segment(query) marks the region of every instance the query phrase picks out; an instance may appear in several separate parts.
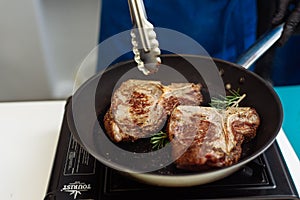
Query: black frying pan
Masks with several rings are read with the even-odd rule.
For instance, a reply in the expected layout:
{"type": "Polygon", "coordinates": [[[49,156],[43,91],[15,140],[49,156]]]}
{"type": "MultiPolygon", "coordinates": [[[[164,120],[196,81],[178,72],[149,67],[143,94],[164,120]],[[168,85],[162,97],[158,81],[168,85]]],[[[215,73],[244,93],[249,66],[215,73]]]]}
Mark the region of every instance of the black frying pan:
{"type": "MultiPolygon", "coordinates": [[[[202,91],[205,98],[204,104],[208,104],[210,100],[209,92],[207,89],[207,84],[192,65],[203,66],[212,61],[215,63],[220,73],[224,85],[230,85],[231,89],[240,89],[241,94],[245,93],[247,96],[239,105],[254,107],[260,115],[261,120],[261,124],[254,139],[243,145],[243,153],[241,158],[238,163],[229,167],[202,172],[192,173],[182,172],[171,167],[163,170],[170,170],[170,173],[158,173],[154,172],[146,173],[138,173],[133,170],[127,168],[118,162],[119,155],[114,155],[114,147],[107,143],[109,140],[103,128],[103,117],[109,107],[111,96],[115,88],[120,83],[120,79],[125,81],[124,74],[131,70],[134,70],[136,65],[133,60],[119,63],[109,67],[106,71],[97,74],[90,78],[76,91],[67,107],[67,116],[68,124],[72,133],[79,143],[92,155],[102,163],[140,181],[153,185],[173,187],[184,186],[190,186],[208,183],[225,177],[238,170],[245,164],[254,159],[266,150],[274,141],[282,125],[283,113],[281,103],[277,95],[274,91],[271,85],[254,73],[244,68],[250,65],[263,53],[251,48],[243,58],[246,60],[240,59],[240,64],[233,63],[218,59],[213,59],[201,56],[193,55],[178,55],[170,54],[161,56],[162,63],[175,69],[189,82],[200,82],[204,87],[202,91]],[[258,52],[253,60],[247,56],[249,52],[254,55],[252,51],[258,52]]],[[[120,148],[125,148],[125,151],[130,151],[124,147],[117,147],[120,148]]],[[[125,154],[120,156],[127,159],[125,154]]],[[[149,147],[140,146],[141,149],[149,147]]],[[[143,164],[148,165],[148,163],[143,164]]]]}

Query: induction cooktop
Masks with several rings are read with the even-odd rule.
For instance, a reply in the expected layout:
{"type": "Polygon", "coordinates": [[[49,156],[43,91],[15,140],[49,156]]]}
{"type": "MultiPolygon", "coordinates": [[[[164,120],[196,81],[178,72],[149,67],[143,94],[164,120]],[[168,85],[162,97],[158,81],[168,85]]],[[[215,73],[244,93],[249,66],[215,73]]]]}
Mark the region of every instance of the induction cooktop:
{"type": "Polygon", "coordinates": [[[161,187],[144,184],[124,176],[117,171],[102,164],[80,146],[70,132],[66,119],[66,115],[64,115],[52,170],[44,200],[72,200],[76,199],[85,200],[102,200],[125,199],[139,199],[148,198],[161,199],[163,195],[171,199],[183,199],[187,200],[198,199],[293,199],[300,199],[298,194],[278,145],[276,141],[263,153],[254,160],[243,166],[240,170],[225,178],[208,184],[190,187],[175,188],[161,187]]]}

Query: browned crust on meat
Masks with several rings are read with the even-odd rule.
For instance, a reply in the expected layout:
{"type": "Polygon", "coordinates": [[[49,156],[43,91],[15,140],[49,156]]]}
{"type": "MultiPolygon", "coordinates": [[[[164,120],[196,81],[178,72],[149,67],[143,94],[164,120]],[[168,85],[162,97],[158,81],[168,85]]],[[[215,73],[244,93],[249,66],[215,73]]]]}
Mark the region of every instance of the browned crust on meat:
{"type": "Polygon", "coordinates": [[[182,104],[199,105],[202,101],[201,88],[201,84],[187,83],[176,83],[166,86],[162,85],[159,81],[151,81],[131,79],[122,83],[120,87],[116,90],[112,96],[112,100],[110,108],[105,115],[104,120],[104,126],[109,137],[115,142],[126,141],[130,140],[134,141],[140,138],[147,137],[154,133],[158,132],[165,124],[167,117],[175,107],[182,104]]]}
{"type": "Polygon", "coordinates": [[[217,167],[215,168],[230,166],[238,162],[242,154],[242,144],[245,140],[248,141],[255,137],[257,129],[260,123],[259,116],[255,109],[246,107],[244,108],[233,108],[225,111],[208,107],[192,106],[179,106],[172,111],[168,125],[168,129],[170,140],[172,141],[173,155],[177,168],[197,171],[217,167]]]}
{"type": "Polygon", "coordinates": [[[128,135],[124,134],[119,128],[117,124],[115,122],[112,116],[111,110],[110,108],[106,114],[105,114],[103,122],[104,122],[104,126],[107,134],[110,138],[112,140],[116,142],[119,142],[123,140],[132,140],[132,138],[128,135]]]}
{"type": "Polygon", "coordinates": [[[254,108],[248,107],[231,107],[226,110],[227,116],[235,116],[233,121],[229,122],[232,130],[235,135],[239,135],[239,134],[243,136],[243,142],[247,142],[253,139],[256,135],[257,130],[260,124],[260,120],[259,116],[257,112],[254,108]]]}
{"type": "Polygon", "coordinates": [[[200,105],[203,101],[203,97],[201,93],[202,84],[188,83],[171,83],[173,84],[164,87],[165,92],[162,96],[162,104],[166,111],[168,115],[170,115],[174,108],[178,106],[179,105],[200,105]],[[177,92],[179,88],[180,92],[177,92]]]}

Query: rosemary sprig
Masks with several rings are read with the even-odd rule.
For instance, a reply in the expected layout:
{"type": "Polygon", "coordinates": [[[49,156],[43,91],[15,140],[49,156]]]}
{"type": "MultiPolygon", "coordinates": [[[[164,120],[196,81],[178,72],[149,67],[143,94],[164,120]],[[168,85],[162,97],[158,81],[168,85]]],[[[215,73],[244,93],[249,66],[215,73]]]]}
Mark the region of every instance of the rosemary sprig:
{"type": "Polygon", "coordinates": [[[230,95],[225,96],[227,97],[222,96],[219,98],[212,97],[211,102],[209,105],[218,109],[224,109],[228,107],[238,107],[240,102],[246,97],[246,94],[240,95],[240,91],[239,89],[237,90],[229,90],[230,94],[230,95]]]}
{"type": "Polygon", "coordinates": [[[160,131],[160,132],[153,134],[150,140],[151,145],[152,143],[152,148],[153,150],[157,150],[163,148],[168,142],[169,144],[169,141],[167,133],[166,133],[162,131],[160,131]]]}

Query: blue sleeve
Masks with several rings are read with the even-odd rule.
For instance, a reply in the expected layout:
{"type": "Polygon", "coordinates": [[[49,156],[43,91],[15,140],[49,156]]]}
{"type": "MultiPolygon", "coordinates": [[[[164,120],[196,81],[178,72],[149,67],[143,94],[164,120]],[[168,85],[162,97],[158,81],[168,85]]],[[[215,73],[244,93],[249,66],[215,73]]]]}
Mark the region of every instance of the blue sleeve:
{"type": "MultiPolygon", "coordinates": [[[[149,21],[156,27],[168,28],[185,34],[192,38],[202,45],[211,56],[230,61],[234,61],[247,48],[256,40],[256,0],[165,0],[144,0],[146,10],[149,21]]],[[[123,31],[131,29],[132,27],[128,5],[126,0],[102,0],[102,7],[99,43],[110,37],[123,31]]],[[[125,59],[132,59],[132,53],[122,58],[125,59]]],[[[187,53],[195,53],[191,49],[187,49],[187,53]]],[[[121,49],[122,44],[119,45],[121,49]]]]}

